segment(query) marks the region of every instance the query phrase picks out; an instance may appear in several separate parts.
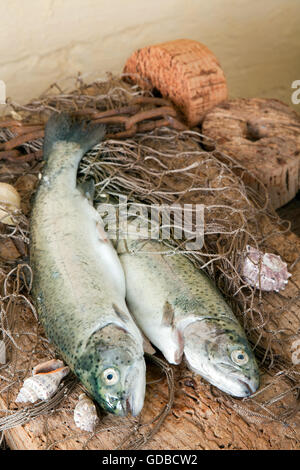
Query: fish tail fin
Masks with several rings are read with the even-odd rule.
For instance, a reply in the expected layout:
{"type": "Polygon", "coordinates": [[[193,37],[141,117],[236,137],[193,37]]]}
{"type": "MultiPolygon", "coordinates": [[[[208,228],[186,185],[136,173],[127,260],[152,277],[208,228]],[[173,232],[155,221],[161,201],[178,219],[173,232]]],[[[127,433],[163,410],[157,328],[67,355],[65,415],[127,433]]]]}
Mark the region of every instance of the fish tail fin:
{"type": "Polygon", "coordinates": [[[106,127],[102,124],[92,124],[74,117],[66,113],[53,113],[46,124],[43,151],[44,159],[47,160],[52,151],[55,144],[60,141],[77,143],[80,147],[83,154],[93,147],[103,139],[106,127]]]}

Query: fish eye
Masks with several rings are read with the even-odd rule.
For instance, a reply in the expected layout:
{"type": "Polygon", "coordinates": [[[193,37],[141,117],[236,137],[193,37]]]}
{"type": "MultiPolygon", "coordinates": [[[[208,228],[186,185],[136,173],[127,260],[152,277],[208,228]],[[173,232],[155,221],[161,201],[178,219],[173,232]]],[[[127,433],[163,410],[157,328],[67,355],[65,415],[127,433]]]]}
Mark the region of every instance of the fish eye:
{"type": "Polygon", "coordinates": [[[107,368],[109,369],[104,370],[102,374],[105,384],[109,386],[115,385],[119,380],[119,372],[115,369],[111,368],[107,368]]]}
{"type": "Polygon", "coordinates": [[[242,365],[246,364],[249,360],[249,358],[247,354],[244,350],[234,350],[233,352],[232,350],[231,357],[232,361],[238,365],[242,365]]]}

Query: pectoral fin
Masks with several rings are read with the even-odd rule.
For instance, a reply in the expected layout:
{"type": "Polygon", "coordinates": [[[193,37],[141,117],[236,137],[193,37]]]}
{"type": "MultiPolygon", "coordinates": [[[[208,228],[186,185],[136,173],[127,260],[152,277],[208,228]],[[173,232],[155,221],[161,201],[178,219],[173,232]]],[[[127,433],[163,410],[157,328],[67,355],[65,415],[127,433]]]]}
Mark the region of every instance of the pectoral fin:
{"type": "Polygon", "coordinates": [[[102,221],[99,221],[96,225],[96,227],[98,234],[100,240],[104,242],[107,242],[108,240],[107,235],[105,231],[103,226],[102,221]]]}
{"type": "Polygon", "coordinates": [[[166,301],[163,308],[162,326],[170,327],[173,328],[174,324],[174,309],[172,305],[167,301],[166,301]]]}
{"type": "Polygon", "coordinates": [[[143,341],[143,345],[144,353],[149,353],[147,354],[153,355],[157,352],[156,351],[152,346],[150,342],[146,336],[142,333],[143,341]]]}

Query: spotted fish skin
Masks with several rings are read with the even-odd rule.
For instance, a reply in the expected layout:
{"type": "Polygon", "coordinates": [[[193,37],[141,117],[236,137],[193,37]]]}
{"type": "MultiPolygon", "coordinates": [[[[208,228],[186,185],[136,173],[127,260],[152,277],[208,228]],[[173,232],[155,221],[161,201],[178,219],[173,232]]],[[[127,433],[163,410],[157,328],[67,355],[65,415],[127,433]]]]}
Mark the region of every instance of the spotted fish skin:
{"type": "Polygon", "coordinates": [[[129,309],[142,331],[156,347],[160,349],[170,363],[178,364],[184,356],[191,369],[222,390],[232,395],[241,397],[251,395],[259,387],[259,372],[253,353],[242,328],[228,304],[209,278],[194,266],[192,262],[182,254],[164,255],[165,247],[160,241],[150,240],[141,244],[140,240],[127,239],[125,244],[122,239],[116,247],[125,273],[126,283],[126,298],[129,309]]]}
{"type": "Polygon", "coordinates": [[[118,257],[110,242],[103,236],[102,223],[100,216],[76,185],[76,176],[79,163],[84,153],[103,138],[104,131],[103,127],[82,129],[81,125],[77,123],[73,124],[68,116],[53,117],[47,124],[44,147],[47,161],[35,199],[31,216],[30,243],[30,259],[34,274],[33,293],[39,316],[48,337],[56,346],[62,356],[90,393],[106,410],[118,415],[125,415],[130,411],[135,415],[139,413],[143,405],[145,390],[145,365],[143,355],[143,340],[140,332],[129,314],[125,301],[125,282],[123,270],[118,257]],[[113,371],[105,376],[106,370],[113,371]],[[114,380],[109,384],[111,375],[114,380]]]}

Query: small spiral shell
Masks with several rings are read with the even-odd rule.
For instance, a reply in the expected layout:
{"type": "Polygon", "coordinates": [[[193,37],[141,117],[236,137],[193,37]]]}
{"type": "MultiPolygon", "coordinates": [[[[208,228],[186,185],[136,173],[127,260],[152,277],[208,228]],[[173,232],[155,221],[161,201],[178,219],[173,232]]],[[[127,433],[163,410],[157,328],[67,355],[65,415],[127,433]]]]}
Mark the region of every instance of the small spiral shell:
{"type": "MultiPolygon", "coordinates": [[[[39,400],[47,400],[51,398],[56,392],[62,379],[68,374],[70,370],[69,367],[63,365],[62,361],[57,361],[59,365],[62,364],[62,366],[53,370],[42,372],[36,373],[36,368],[33,369],[33,376],[26,379],[25,380],[21,389],[15,401],[19,403],[24,403],[29,402],[34,403],[39,400]]],[[[53,361],[48,361],[48,363],[45,363],[38,366],[38,370],[46,369],[42,367],[52,362],[53,361]]]]}
{"type": "Polygon", "coordinates": [[[288,282],[288,278],[292,275],[287,271],[287,264],[282,260],[280,256],[270,253],[263,253],[256,249],[247,245],[246,249],[247,251],[242,260],[241,274],[245,281],[252,286],[260,289],[264,291],[272,291],[279,292],[279,290],[284,289],[288,282]]]}
{"type": "Polygon", "coordinates": [[[99,420],[97,413],[96,407],[92,400],[85,394],[81,394],[79,397],[79,400],[74,410],[74,421],[77,427],[85,431],[94,432],[97,424],[99,420]]]}

